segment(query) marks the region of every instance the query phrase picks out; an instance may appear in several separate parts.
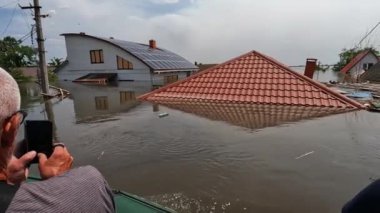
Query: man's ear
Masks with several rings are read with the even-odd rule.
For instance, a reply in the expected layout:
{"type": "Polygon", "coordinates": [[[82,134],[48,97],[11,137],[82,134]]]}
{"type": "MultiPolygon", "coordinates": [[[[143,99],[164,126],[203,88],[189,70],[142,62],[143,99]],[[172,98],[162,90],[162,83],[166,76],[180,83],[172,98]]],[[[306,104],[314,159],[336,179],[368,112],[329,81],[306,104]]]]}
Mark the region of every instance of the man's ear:
{"type": "Polygon", "coordinates": [[[3,122],[1,134],[1,147],[4,148],[11,147],[16,137],[19,125],[19,120],[18,116],[12,116],[10,119],[3,122]]]}

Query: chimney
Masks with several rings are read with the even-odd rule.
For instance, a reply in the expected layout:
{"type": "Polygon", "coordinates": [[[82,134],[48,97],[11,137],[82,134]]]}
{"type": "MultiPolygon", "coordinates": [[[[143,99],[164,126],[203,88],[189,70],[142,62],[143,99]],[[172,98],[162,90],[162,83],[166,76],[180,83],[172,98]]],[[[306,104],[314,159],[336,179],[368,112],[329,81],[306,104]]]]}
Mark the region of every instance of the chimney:
{"type": "Polygon", "coordinates": [[[317,59],[309,58],[306,61],[306,65],[304,75],[312,79],[313,77],[314,72],[316,68],[316,65],[317,59]]]}
{"type": "Polygon", "coordinates": [[[156,49],[157,48],[156,41],[152,39],[150,40],[149,41],[149,47],[153,49],[156,49]]]}

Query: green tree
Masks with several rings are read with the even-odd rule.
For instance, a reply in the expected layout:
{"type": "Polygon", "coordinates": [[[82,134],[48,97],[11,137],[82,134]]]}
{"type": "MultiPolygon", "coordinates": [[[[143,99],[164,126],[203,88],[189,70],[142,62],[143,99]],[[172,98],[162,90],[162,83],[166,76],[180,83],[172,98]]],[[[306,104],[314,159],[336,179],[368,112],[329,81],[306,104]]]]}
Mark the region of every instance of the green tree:
{"type": "Polygon", "coordinates": [[[339,54],[340,60],[334,65],[333,66],[332,70],[338,72],[346,65],[358,54],[363,51],[370,50],[371,50],[375,53],[373,54],[379,55],[379,51],[377,50],[373,47],[367,47],[365,48],[360,48],[342,49],[341,53],[339,54]]]}
{"type": "Polygon", "coordinates": [[[35,65],[36,61],[36,59],[33,48],[29,46],[22,45],[22,41],[21,41],[9,36],[0,39],[0,67],[1,67],[10,72],[16,68],[26,66],[35,65]]]}
{"type": "Polygon", "coordinates": [[[325,72],[331,67],[329,65],[325,65],[323,64],[319,61],[316,67],[316,71],[320,71],[324,73],[325,72]]]}
{"type": "Polygon", "coordinates": [[[54,57],[51,59],[50,60],[49,64],[48,62],[49,66],[59,67],[57,66],[59,66],[63,63],[63,59],[61,58],[54,57]]]}

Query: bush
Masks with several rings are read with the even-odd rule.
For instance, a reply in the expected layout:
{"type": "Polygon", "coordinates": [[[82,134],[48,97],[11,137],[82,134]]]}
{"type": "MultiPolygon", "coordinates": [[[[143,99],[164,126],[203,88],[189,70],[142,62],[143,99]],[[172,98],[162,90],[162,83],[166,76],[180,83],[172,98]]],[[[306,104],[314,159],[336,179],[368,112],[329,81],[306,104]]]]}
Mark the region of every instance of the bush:
{"type": "Polygon", "coordinates": [[[29,77],[25,76],[21,70],[16,68],[9,70],[10,75],[18,82],[20,83],[25,82],[29,82],[31,81],[31,77],[29,77]]]}

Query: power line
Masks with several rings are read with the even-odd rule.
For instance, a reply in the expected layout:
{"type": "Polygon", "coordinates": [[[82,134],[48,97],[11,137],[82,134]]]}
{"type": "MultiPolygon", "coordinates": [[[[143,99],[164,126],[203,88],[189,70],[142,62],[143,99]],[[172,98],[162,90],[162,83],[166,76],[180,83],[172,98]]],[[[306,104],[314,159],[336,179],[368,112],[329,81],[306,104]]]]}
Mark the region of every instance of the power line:
{"type": "Polygon", "coordinates": [[[29,38],[30,36],[31,38],[31,32],[28,32],[28,33],[21,37],[19,40],[22,42],[29,38]]]}
{"type": "Polygon", "coordinates": [[[3,8],[14,3],[15,2],[17,1],[13,1],[11,2],[10,2],[0,6],[0,8],[3,8]]]}
{"type": "Polygon", "coordinates": [[[27,27],[30,31],[31,28],[31,25],[29,21],[28,22],[27,14],[24,12],[25,11],[20,8],[20,10],[19,10],[22,17],[23,17],[24,21],[27,26],[27,27]]]}
{"type": "Polygon", "coordinates": [[[8,28],[12,22],[13,20],[13,19],[17,6],[15,6],[12,12],[11,18],[5,28],[1,34],[2,35],[3,35],[7,32],[8,28]]]}
{"type": "Polygon", "coordinates": [[[380,22],[379,22],[367,33],[366,34],[359,42],[356,46],[357,47],[359,47],[364,40],[380,25],[380,22]]]}

